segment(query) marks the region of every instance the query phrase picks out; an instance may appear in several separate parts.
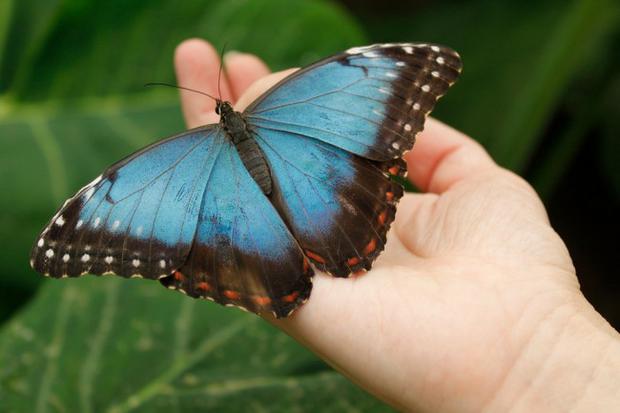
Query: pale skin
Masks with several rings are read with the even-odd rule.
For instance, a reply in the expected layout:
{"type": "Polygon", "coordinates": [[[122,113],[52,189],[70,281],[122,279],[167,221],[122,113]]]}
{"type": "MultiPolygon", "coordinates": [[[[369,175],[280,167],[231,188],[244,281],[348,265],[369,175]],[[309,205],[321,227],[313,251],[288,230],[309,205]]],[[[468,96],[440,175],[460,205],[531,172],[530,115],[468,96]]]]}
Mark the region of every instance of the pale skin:
{"type": "MultiPolygon", "coordinates": [[[[620,335],[598,314],[581,293],[574,266],[564,243],[550,225],[544,205],[528,182],[496,164],[478,142],[430,117],[412,150],[406,156],[410,180],[425,193],[403,196],[384,252],[367,274],[345,280],[317,273],[311,299],[286,320],[267,319],[306,346],[361,387],[400,410],[422,412],[604,412],[620,410],[620,335]]],[[[225,56],[225,71],[221,81],[222,98],[233,103],[239,112],[266,89],[296,69],[271,74],[266,65],[254,54],[232,53],[225,56]]],[[[191,38],[176,48],[175,63],[179,85],[217,95],[217,75],[220,63],[217,51],[206,41],[191,38]]],[[[213,99],[181,90],[181,101],[188,128],[219,121],[213,99]]]]}

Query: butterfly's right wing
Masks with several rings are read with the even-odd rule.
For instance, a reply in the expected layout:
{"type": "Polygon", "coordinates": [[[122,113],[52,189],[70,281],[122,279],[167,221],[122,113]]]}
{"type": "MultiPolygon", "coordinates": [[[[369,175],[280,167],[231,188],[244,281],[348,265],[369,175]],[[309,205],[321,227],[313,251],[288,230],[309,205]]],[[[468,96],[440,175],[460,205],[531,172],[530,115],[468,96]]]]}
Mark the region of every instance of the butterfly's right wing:
{"type": "Polygon", "coordinates": [[[380,44],[353,48],[327,58],[293,73],[268,90],[246,108],[245,113],[253,128],[265,137],[271,131],[290,133],[292,139],[299,135],[326,143],[367,159],[378,161],[386,161],[400,157],[413,146],[415,135],[422,130],[427,116],[433,109],[437,101],[458,78],[462,65],[459,55],[447,47],[422,43],[403,43],[399,44],[380,44]]]}

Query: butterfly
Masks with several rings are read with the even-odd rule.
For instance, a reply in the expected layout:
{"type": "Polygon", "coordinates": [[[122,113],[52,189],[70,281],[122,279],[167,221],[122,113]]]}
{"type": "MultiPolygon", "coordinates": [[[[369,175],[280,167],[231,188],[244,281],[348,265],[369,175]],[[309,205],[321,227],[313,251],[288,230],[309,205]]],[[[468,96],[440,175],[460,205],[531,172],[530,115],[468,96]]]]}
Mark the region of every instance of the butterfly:
{"type": "Polygon", "coordinates": [[[354,47],[292,73],[258,98],[241,113],[234,111],[230,103],[216,99],[216,109],[221,122],[192,129],[155,143],[114,164],[64,203],[35,241],[30,263],[35,270],[54,279],[89,274],[158,279],[164,286],[197,298],[203,298],[258,313],[269,312],[278,318],[287,316],[309,298],[315,269],[341,278],[369,269],[382,251],[404,187],[393,177],[407,174],[402,155],[413,147],[414,139],[437,101],[458,78],[462,65],[459,55],[449,48],[432,44],[404,43],[354,47]]]}

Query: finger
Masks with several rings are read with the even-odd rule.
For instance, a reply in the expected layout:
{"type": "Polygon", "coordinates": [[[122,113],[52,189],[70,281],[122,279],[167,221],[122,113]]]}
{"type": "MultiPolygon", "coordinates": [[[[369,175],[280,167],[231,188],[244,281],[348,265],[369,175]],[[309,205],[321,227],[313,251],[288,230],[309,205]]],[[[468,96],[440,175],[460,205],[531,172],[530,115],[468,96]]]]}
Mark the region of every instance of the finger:
{"type": "Polygon", "coordinates": [[[233,101],[237,100],[249,86],[259,79],[269,74],[270,70],[262,60],[255,55],[230,51],[224,55],[225,68],[228,82],[231,90],[233,101]]]}
{"type": "Polygon", "coordinates": [[[236,110],[240,111],[244,109],[259,96],[271,87],[297,70],[297,68],[293,68],[273,73],[263,77],[251,84],[239,98],[235,105],[236,110]]]}
{"type": "Polygon", "coordinates": [[[425,130],[418,135],[413,150],[408,153],[404,157],[408,165],[408,177],[417,187],[426,192],[441,193],[448,189],[457,182],[484,171],[497,166],[480,144],[467,136],[435,119],[428,118],[425,125],[425,130]]]}
{"type": "MultiPolygon", "coordinates": [[[[175,54],[175,67],[179,86],[187,87],[204,92],[218,98],[218,74],[220,66],[220,60],[217,52],[211,44],[201,39],[190,39],[181,43],[177,48],[175,54]]],[[[220,118],[214,113],[215,101],[209,97],[193,92],[182,90],[180,92],[182,106],[186,122],[189,128],[205,124],[217,122],[220,118]]],[[[220,86],[223,100],[231,100],[230,88],[225,77],[221,77],[220,86]]]]}

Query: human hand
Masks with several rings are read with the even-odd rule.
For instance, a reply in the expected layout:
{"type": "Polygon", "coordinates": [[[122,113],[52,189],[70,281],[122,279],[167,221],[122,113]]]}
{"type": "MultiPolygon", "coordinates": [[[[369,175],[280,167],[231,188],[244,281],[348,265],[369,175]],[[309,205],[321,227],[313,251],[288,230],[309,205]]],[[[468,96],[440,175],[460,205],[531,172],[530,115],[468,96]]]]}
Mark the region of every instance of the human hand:
{"type": "MultiPolygon", "coordinates": [[[[408,411],[563,411],[567,410],[604,411],[620,406],[620,341],[617,333],[592,308],[582,295],[566,246],[550,226],[543,204],[529,185],[518,176],[496,165],[478,143],[436,120],[429,118],[412,151],[406,155],[410,180],[425,193],[403,196],[385,251],[367,274],[345,280],[317,273],[311,299],[290,318],[281,320],[267,319],[310,348],[361,387],[394,406],[408,411]]],[[[223,99],[233,102],[239,111],[290,71],[272,74],[257,57],[246,54],[228,54],[221,84],[223,99]]],[[[175,60],[179,85],[217,95],[218,53],[206,42],[189,39],[178,47],[175,60]]],[[[184,113],[189,128],[219,121],[214,111],[214,101],[201,95],[181,90],[184,113]]]]}

